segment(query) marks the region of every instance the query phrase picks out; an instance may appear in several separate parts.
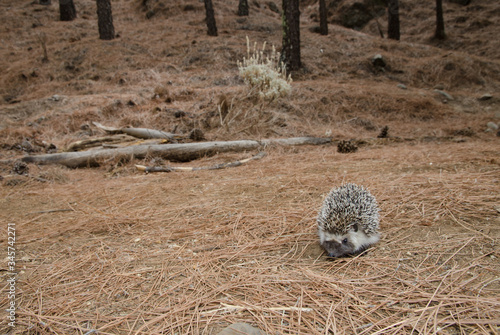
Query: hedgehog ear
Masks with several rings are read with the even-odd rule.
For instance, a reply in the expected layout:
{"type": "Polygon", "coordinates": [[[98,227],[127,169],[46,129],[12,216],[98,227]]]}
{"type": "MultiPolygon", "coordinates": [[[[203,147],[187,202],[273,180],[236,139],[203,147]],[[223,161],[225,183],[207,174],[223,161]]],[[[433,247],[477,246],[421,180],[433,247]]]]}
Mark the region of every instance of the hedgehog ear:
{"type": "Polygon", "coordinates": [[[352,228],[354,231],[355,232],[359,231],[358,230],[358,226],[356,222],[355,224],[353,224],[352,228]]]}

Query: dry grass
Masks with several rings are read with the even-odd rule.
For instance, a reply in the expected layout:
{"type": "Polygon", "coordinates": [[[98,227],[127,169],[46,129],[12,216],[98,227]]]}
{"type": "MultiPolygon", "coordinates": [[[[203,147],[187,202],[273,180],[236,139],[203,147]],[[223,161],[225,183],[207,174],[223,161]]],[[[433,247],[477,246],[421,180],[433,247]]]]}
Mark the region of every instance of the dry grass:
{"type": "MultiPolygon", "coordinates": [[[[2,189],[1,219],[17,225],[20,276],[18,282],[18,330],[25,333],[85,334],[94,329],[103,334],[173,334],[177,333],[212,334],[233,322],[246,321],[268,333],[340,334],[400,334],[405,333],[488,334],[497,332],[500,319],[498,244],[500,238],[498,208],[498,144],[490,142],[490,148],[478,147],[478,142],[459,144],[426,144],[367,147],[355,154],[341,155],[332,147],[296,149],[270,149],[268,157],[238,168],[218,171],[148,175],[134,174],[116,179],[103,176],[100,171],[72,171],[68,182],[51,183],[42,191],[37,182],[2,189]],[[383,240],[364,256],[330,261],[323,256],[316,239],[314,219],[323,197],[331,187],[345,181],[365,184],[381,204],[383,240]],[[46,212],[59,209],[71,209],[63,212],[46,212]]],[[[211,164],[223,157],[213,157],[198,163],[211,164]]],[[[225,155],[224,160],[233,160],[238,155],[225,155]]]]}

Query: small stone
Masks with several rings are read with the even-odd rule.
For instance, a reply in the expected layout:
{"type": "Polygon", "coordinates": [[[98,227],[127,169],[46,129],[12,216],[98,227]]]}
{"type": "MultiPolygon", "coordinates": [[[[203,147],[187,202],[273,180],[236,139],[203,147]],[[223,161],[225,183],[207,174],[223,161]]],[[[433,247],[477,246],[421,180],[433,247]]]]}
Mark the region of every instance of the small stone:
{"type": "Polygon", "coordinates": [[[484,101],[492,99],[494,97],[491,94],[487,93],[478,98],[479,101],[484,101]]]}
{"type": "Polygon", "coordinates": [[[497,131],[499,129],[498,125],[493,122],[488,122],[487,125],[487,127],[493,131],[497,131]]]}
{"type": "Polygon", "coordinates": [[[433,90],[437,93],[438,93],[443,96],[448,100],[454,100],[454,99],[451,95],[444,91],[437,89],[433,90]]]}
{"type": "Polygon", "coordinates": [[[56,94],[57,95],[53,95],[50,99],[50,100],[55,101],[60,101],[61,97],[60,96],[56,94]]]}
{"type": "Polygon", "coordinates": [[[406,85],[400,83],[400,84],[397,85],[398,88],[406,90],[407,89],[406,85]]]}
{"type": "Polygon", "coordinates": [[[216,335],[239,335],[243,334],[250,335],[265,335],[265,333],[261,330],[250,325],[249,324],[240,322],[241,323],[235,323],[231,325],[224,329],[216,335]]]}

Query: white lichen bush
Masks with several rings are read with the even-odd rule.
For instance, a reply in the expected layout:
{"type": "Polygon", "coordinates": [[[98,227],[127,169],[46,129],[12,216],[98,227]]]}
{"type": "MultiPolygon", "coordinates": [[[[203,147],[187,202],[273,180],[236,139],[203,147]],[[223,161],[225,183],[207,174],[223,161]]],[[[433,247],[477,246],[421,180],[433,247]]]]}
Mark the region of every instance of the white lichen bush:
{"type": "Polygon", "coordinates": [[[275,50],[274,45],[269,56],[265,54],[266,43],[264,42],[262,49],[258,51],[256,42],[251,50],[249,38],[247,36],[247,57],[243,59],[243,63],[238,61],[239,74],[242,78],[250,87],[250,95],[256,95],[259,99],[267,101],[272,101],[277,98],[289,95],[291,91],[291,84],[292,80],[290,76],[287,76],[285,66],[280,63],[280,53],[275,50]]]}

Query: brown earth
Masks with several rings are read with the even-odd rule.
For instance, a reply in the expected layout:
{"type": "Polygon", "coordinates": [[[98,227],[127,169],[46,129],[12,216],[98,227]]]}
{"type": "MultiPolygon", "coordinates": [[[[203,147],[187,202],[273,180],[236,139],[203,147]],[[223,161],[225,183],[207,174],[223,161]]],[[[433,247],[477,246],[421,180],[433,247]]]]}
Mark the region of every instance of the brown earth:
{"type": "MultiPolygon", "coordinates": [[[[487,122],[500,123],[499,15],[500,5],[496,0],[473,1],[466,7],[444,1],[448,39],[442,42],[433,41],[433,7],[423,1],[401,2],[402,41],[397,42],[379,38],[375,20],[358,32],[331,24],[328,37],[314,33],[317,2],[303,2],[301,22],[303,70],[293,74],[292,95],[262,106],[246,96],[247,88],[238,75],[237,62],[246,57],[246,35],[253,42],[281,45],[280,17],[265,1],[252,2],[249,18],[236,17],[237,1],[214,1],[219,37],[207,37],[202,2],[114,0],[115,41],[98,40],[94,0],[76,1],[78,18],[71,22],[58,22],[58,5],[42,6],[29,1],[4,0],[0,6],[0,122],[1,220],[16,230],[16,328],[10,327],[5,313],[0,320],[1,334],[214,334],[234,322],[246,322],[271,334],[497,334],[500,330],[500,267],[498,263],[500,230],[500,142],[494,131],[487,131],[487,122]],[[208,141],[313,136],[364,140],[357,153],[339,154],[335,145],[290,148],[270,147],[265,158],[226,170],[149,174],[136,172],[132,163],[153,164],[159,160],[152,156],[143,161],[109,160],[97,168],[73,170],[58,166],[15,165],[6,162],[27,155],[63,149],[74,141],[104,135],[91,122],[118,127],[135,126],[185,134],[199,127],[208,141]],[[380,203],[382,240],[364,256],[330,261],[323,255],[316,238],[315,216],[327,191],[345,181],[366,185],[380,203]],[[234,117],[230,123],[221,124],[218,106],[223,96],[232,103],[227,112],[234,117]],[[383,70],[372,67],[371,58],[380,53],[388,64],[383,70]],[[373,140],[384,126],[389,126],[389,139],[373,140]],[[491,93],[491,100],[478,99],[491,93]],[[435,88],[452,96],[447,98],[435,88]]],[[[250,157],[252,153],[220,154],[189,163],[163,162],[178,166],[205,166],[250,157]]],[[[10,278],[7,251],[0,272],[5,281],[10,278]]],[[[8,286],[0,299],[1,307],[9,305],[8,286]]],[[[0,239],[7,249],[7,227],[0,239]]],[[[385,16],[377,18],[385,30],[385,16]]]]}

